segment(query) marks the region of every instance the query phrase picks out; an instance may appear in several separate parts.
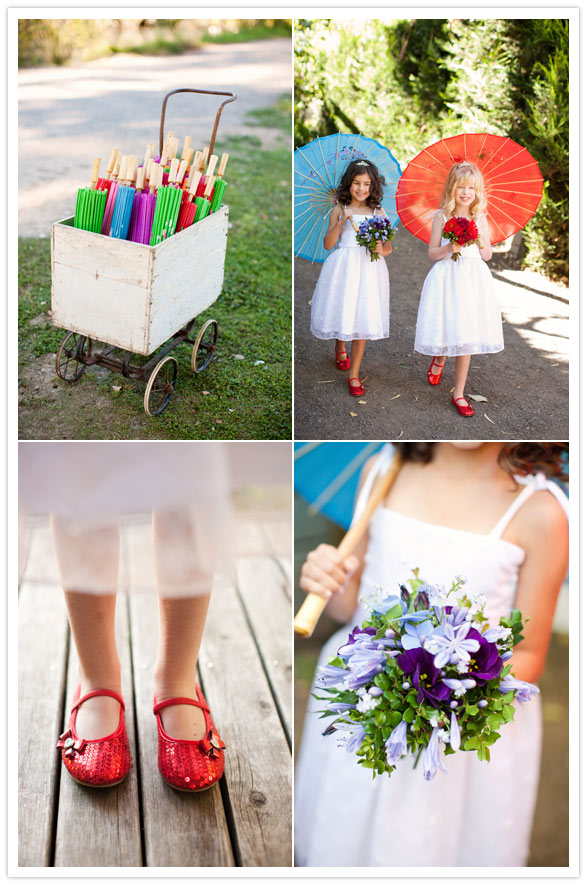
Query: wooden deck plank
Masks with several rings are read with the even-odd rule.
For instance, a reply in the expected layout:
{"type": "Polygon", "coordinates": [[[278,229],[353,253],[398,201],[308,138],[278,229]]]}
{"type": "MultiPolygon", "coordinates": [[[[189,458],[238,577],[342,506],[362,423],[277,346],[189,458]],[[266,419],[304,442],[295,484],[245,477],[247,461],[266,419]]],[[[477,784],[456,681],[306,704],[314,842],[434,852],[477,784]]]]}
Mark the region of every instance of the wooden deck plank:
{"type": "Polygon", "coordinates": [[[60,730],[66,668],[67,620],[61,589],[55,586],[24,583],[21,588],[19,603],[19,658],[18,675],[19,697],[19,739],[18,754],[19,776],[19,866],[49,866],[52,854],[52,834],[54,822],[54,798],[59,775],[60,760],[55,745],[60,730]]]}
{"type": "Polygon", "coordinates": [[[219,784],[207,791],[193,795],[173,790],[163,780],[157,768],[157,738],[156,721],[152,712],[153,700],[153,670],[156,658],[158,625],[157,600],[154,590],[138,591],[132,590],[132,582],[139,579],[143,587],[147,578],[139,564],[143,564],[150,545],[150,527],[138,526],[129,529],[131,590],[130,601],[134,672],[139,740],[139,759],[144,827],[146,862],[147,866],[191,866],[198,867],[235,865],[219,784]]]}
{"type": "Polygon", "coordinates": [[[292,621],[291,598],[287,591],[287,583],[276,561],[268,558],[251,557],[239,560],[237,569],[238,577],[238,588],[262,656],[264,665],[283,721],[286,725],[291,741],[292,713],[292,621]]]}
{"type": "MultiPolygon", "coordinates": [[[[133,768],[123,783],[107,789],[96,789],[78,784],[63,770],[60,784],[55,853],[55,867],[73,866],[90,867],[98,866],[115,867],[142,866],[142,859],[133,703],[133,694],[127,600],[125,593],[118,593],[116,612],[116,632],[122,671],[122,689],[126,707],[125,716],[133,763],[133,768]]],[[[77,654],[72,640],[70,647],[65,715],[62,731],[67,728],[71,703],[78,680],[77,654]]]]}
{"type": "Polygon", "coordinates": [[[291,755],[256,648],[235,589],[222,589],[213,594],[200,656],[200,674],[204,692],[211,706],[216,724],[227,747],[225,776],[238,843],[240,864],[244,866],[291,866],[291,755]]]}

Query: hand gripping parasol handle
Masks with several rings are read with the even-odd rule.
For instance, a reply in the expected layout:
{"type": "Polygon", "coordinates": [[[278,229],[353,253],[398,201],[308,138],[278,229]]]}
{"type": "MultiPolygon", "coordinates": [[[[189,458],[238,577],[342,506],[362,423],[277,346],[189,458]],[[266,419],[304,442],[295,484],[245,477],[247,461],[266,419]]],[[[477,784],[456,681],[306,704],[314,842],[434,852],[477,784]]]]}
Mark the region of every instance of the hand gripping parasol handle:
{"type": "Polygon", "coordinates": [[[159,153],[161,154],[163,146],[163,137],[166,107],[169,97],[178,93],[190,93],[214,95],[225,96],[230,96],[220,106],[217,111],[209,146],[209,154],[212,154],[216,137],[217,130],[223,108],[229,103],[237,99],[237,95],[230,92],[205,90],[189,88],[181,88],[169,92],[164,98],[162,106],[159,139],[159,153]]]}
{"type": "MultiPolygon", "coordinates": [[[[376,509],[386,497],[400,469],[402,463],[400,455],[396,453],[386,473],[374,486],[363,512],[357,520],[350,528],[337,548],[342,561],[351,554],[366,531],[372,516],[376,509]]],[[[294,621],[294,630],[296,634],[305,637],[311,636],[319,618],[329,601],[317,594],[310,593],[298,611],[294,621]]]]}

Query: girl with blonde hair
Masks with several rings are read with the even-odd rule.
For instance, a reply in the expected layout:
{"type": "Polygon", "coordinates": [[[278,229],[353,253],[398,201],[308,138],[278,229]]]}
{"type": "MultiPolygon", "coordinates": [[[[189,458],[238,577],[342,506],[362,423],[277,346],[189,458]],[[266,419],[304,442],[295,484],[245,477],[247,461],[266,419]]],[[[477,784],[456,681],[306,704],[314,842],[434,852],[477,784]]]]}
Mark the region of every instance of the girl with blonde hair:
{"type": "Polygon", "coordinates": [[[463,395],[472,354],[496,353],[504,348],[500,304],[490,271],[485,264],[493,256],[485,212],[486,206],[483,178],[478,168],[468,161],[454,165],[449,171],[440,200],[440,207],[433,220],[428,255],[434,263],[423,284],[416,327],[415,350],[433,357],[427,373],[428,382],[434,386],[440,384],[447,355],[456,357],[455,382],[452,402],[461,416],[472,416],[475,412],[463,395]],[[459,245],[447,236],[446,228],[449,221],[454,225],[475,224],[477,236],[466,245],[459,245]]]}

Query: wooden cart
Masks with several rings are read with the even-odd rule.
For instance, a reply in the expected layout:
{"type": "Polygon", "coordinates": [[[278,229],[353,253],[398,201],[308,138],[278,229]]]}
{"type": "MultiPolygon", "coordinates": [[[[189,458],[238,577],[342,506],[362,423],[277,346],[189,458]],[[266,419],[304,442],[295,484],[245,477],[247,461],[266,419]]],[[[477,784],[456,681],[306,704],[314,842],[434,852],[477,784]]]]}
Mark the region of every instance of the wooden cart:
{"type": "MultiPolygon", "coordinates": [[[[192,369],[199,374],[211,363],[218,339],[218,323],[210,318],[196,332],[197,316],[216,301],[222,289],[228,225],[228,207],[223,205],[218,211],[154,246],[121,240],[74,228],[72,217],[53,223],[51,235],[52,299],[52,321],[55,326],[68,330],[56,354],[56,370],[59,377],[70,383],[78,381],[88,365],[99,365],[146,383],[144,407],[149,416],[160,414],[170,402],[177,384],[178,362],[170,353],[180,343],[192,345],[192,369]],[[133,361],[133,355],[150,357],[146,362],[133,361]],[[106,347],[96,348],[96,342],[104,343],[106,347]]],[[[179,91],[228,96],[217,111],[209,149],[212,155],[221,110],[237,97],[231,93],[179,88],[165,95],[161,116],[159,149],[162,150],[166,103],[169,97],[179,91]]]]}

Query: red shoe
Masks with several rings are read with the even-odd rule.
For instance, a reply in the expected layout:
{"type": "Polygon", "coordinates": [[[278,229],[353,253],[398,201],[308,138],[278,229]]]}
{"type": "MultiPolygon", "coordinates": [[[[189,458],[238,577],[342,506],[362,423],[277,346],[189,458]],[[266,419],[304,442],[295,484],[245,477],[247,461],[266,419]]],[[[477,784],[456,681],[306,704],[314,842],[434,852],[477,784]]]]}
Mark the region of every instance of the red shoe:
{"type": "Polygon", "coordinates": [[[80,698],[80,685],[76,690],[70,716],[69,727],[58,739],[57,748],[62,749],[62,762],[73,779],[81,784],[93,787],[108,787],[123,782],[131,768],[130,751],[124,716],[125,707],[122,697],[113,691],[105,689],[92,690],[80,698]],[[109,696],[115,698],[121,705],[119,725],[115,732],[102,738],[87,740],[78,737],[75,730],[77,710],[85,701],[94,696],[109,696]]]}
{"type": "Polygon", "coordinates": [[[349,391],[352,396],[361,396],[365,393],[365,389],[358,378],[351,378],[347,379],[349,391]],[[350,381],[356,381],[360,383],[357,385],[352,385],[350,381]]]}
{"type": "Polygon", "coordinates": [[[455,399],[453,396],[452,401],[460,415],[465,417],[472,416],[475,414],[474,410],[466,400],[463,396],[455,399]],[[458,401],[463,401],[465,405],[460,405],[458,401]]]}
{"type": "Polygon", "coordinates": [[[440,383],[442,376],[445,363],[441,364],[436,362],[436,358],[433,358],[432,362],[427,372],[427,378],[429,383],[434,386],[438,385],[440,383]],[[434,366],[440,367],[440,372],[436,374],[432,372],[432,367],[434,366]]]}
{"type": "Polygon", "coordinates": [[[203,791],[213,786],[222,776],[224,769],[224,752],[225,746],[219,736],[210,715],[210,710],[198,685],[195,685],[198,701],[184,697],[172,698],[154,704],[153,711],[157,718],[158,738],[158,767],[163,778],[173,789],[189,792],[203,791]],[[164,731],[159,713],[163,708],[178,704],[188,704],[201,708],[204,714],[206,725],[206,738],[199,740],[186,740],[173,738],[164,731]]]}
{"type": "Polygon", "coordinates": [[[338,351],[335,344],[335,359],[336,367],[340,370],[346,370],[350,369],[350,359],[346,351],[346,348],[341,351],[338,351]]]}

